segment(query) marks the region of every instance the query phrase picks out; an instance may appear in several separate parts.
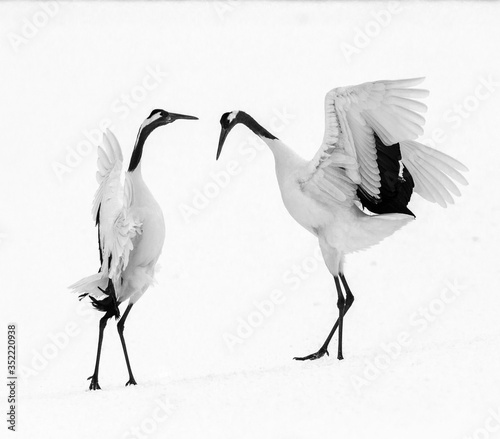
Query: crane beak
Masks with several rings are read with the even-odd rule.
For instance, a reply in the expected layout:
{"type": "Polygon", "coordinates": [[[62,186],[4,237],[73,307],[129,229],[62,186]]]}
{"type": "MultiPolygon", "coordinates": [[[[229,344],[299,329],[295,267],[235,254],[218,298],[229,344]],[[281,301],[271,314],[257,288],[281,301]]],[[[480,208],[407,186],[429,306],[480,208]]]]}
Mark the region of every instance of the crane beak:
{"type": "Polygon", "coordinates": [[[225,141],[230,129],[225,128],[221,128],[221,130],[219,140],[218,148],[216,156],[216,160],[218,160],[220,155],[225,141]]]}
{"type": "Polygon", "coordinates": [[[179,119],[194,120],[198,120],[198,118],[194,116],[184,115],[183,114],[169,113],[169,114],[171,121],[172,122],[179,119]]]}

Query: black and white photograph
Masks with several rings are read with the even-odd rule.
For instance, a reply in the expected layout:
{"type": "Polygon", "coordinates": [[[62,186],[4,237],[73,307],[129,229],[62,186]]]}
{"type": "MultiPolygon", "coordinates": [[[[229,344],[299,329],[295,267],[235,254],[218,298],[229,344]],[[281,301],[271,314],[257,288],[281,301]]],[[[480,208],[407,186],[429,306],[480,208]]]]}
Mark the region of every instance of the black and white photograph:
{"type": "Polygon", "coordinates": [[[0,108],[1,126],[0,218],[1,328],[4,342],[3,431],[0,436],[27,439],[316,439],[491,439],[500,438],[500,130],[500,1],[157,0],[13,1],[0,2],[0,108]]]}

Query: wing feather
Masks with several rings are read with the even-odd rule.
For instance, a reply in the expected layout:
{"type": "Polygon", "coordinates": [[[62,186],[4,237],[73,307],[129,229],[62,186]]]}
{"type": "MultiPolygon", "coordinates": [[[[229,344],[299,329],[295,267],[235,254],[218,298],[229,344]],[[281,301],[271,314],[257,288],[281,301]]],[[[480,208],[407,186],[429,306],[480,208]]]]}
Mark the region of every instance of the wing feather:
{"type": "Polygon", "coordinates": [[[424,198],[429,201],[438,203],[444,207],[448,204],[453,204],[453,198],[449,192],[459,197],[460,191],[455,183],[456,182],[464,185],[468,185],[467,181],[459,171],[465,172],[467,169],[462,163],[444,153],[414,141],[402,141],[401,146],[402,158],[405,165],[408,169],[415,180],[415,191],[424,198]]]}
{"type": "Polygon", "coordinates": [[[456,183],[467,184],[466,179],[460,174],[468,169],[461,163],[445,154],[419,144],[413,140],[423,134],[424,118],[422,114],[427,111],[427,106],[419,100],[428,96],[429,91],[413,87],[420,85],[425,78],[412,78],[400,80],[379,81],[352,86],[333,89],[325,96],[325,132],[322,145],[307,167],[301,180],[302,190],[307,191],[322,202],[349,205],[356,199],[356,190],[361,189],[363,193],[375,200],[380,199],[380,191],[382,183],[377,155],[376,136],[378,142],[389,147],[400,145],[402,161],[414,180],[416,192],[428,200],[444,206],[453,203],[453,195],[461,195],[456,183]]]}
{"type": "MultiPolygon", "coordinates": [[[[404,123],[407,122],[412,122],[418,126],[423,132],[423,128],[422,128],[425,123],[425,118],[416,112],[406,107],[403,107],[395,103],[392,107],[396,116],[404,123]]],[[[387,113],[388,113],[392,110],[389,106],[385,106],[387,113]]]]}
{"type": "Polygon", "coordinates": [[[425,77],[421,77],[417,78],[413,78],[398,80],[388,80],[378,81],[375,83],[383,83],[386,89],[399,88],[403,88],[412,87],[421,84],[425,79],[425,77]]]}
{"type": "Polygon", "coordinates": [[[427,172],[420,172],[420,176],[423,181],[425,181],[426,185],[432,192],[436,203],[443,207],[447,207],[447,201],[441,186],[437,184],[436,180],[431,177],[427,172]]]}
{"type": "MultiPolygon", "coordinates": [[[[434,192],[425,179],[419,174],[411,174],[414,181],[415,185],[415,191],[421,196],[427,200],[431,202],[436,203],[437,201],[433,194],[434,192]]],[[[410,174],[412,170],[408,167],[410,174]]]]}
{"type": "Polygon", "coordinates": [[[436,167],[434,163],[430,162],[427,162],[421,158],[417,157],[416,162],[422,166],[420,167],[425,167],[427,172],[431,175],[444,187],[450,192],[457,196],[461,195],[460,191],[456,184],[449,178],[447,174],[436,167]]]}
{"type": "Polygon", "coordinates": [[[407,109],[411,111],[420,112],[427,112],[427,106],[423,103],[414,99],[409,99],[405,97],[401,96],[397,94],[391,93],[387,97],[384,101],[385,103],[398,106],[401,108],[407,109]]]}
{"type": "MultiPolygon", "coordinates": [[[[422,126],[425,120],[419,113],[427,111],[427,107],[416,99],[424,97],[429,93],[425,90],[407,88],[421,83],[423,78],[406,80],[382,81],[362,84],[357,86],[336,88],[327,93],[325,100],[325,133],[322,146],[311,162],[304,180],[303,188],[307,190],[311,185],[319,184],[320,177],[326,175],[317,171],[330,167],[338,175],[345,175],[351,182],[351,188],[356,188],[358,184],[369,196],[379,197],[381,181],[378,168],[374,132],[388,146],[405,139],[416,139],[423,131],[422,126]],[[335,152],[341,153],[337,160],[330,159],[335,152]],[[354,161],[346,165],[346,157],[351,157],[354,161]]],[[[350,196],[354,191],[344,194],[350,196]]],[[[339,199],[338,194],[333,197],[339,199]]]]}
{"type": "Polygon", "coordinates": [[[116,138],[111,131],[104,132],[102,144],[98,147],[98,157],[96,178],[99,186],[95,195],[92,210],[93,217],[99,229],[99,241],[102,258],[101,272],[113,280],[115,284],[128,264],[130,253],[134,249],[133,242],[136,236],[141,233],[142,224],[133,217],[129,211],[131,199],[130,185],[128,181],[124,188],[121,182],[123,159],[121,148],[116,138]]]}
{"type": "Polygon", "coordinates": [[[425,98],[429,95],[429,91],[424,89],[406,88],[389,88],[387,93],[390,97],[396,95],[403,98],[409,98],[420,99],[425,98]]]}

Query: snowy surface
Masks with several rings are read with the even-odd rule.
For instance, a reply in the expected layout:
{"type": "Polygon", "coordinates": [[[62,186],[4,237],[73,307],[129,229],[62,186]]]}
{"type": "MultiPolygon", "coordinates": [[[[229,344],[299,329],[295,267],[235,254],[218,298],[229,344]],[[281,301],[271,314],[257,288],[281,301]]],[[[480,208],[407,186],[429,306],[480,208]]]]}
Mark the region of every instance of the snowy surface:
{"type": "Polygon", "coordinates": [[[17,322],[20,372],[17,438],[132,438],[136,437],[308,439],[312,437],[365,438],[498,438],[500,395],[499,199],[498,194],[500,81],[498,3],[304,3],[232,2],[63,3],[34,36],[15,48],[7,35],[18,32],[42,9],[32,2],[0,4],[1,42],[0,103],[2,159],[0,163],[0,266],[2,281],[1,323],[17,322]],[[304,156],[312,158],[323,136],[323,98],[329,88],[379,79],[393,79],[426,75],[425,87],[431,90],[424,140],[467,164],[469,185],[454,206],[444,210],[415,196],[410,205],[418,220],[378,246],[348,258],[346,275],[357,299],[345,320],[344,361],[335,360],[336,337],[330,346],[331,356],[312,363],[293,362],[292,357],[312,353],[321,345],[337,315],[334,282],[317,255],[315,239],[293,221],[283,207],[275,179],[271,153],[242,127],[231,132],[219,162],[214,162],[221,113],[243,109],[304,156]],[[96,134],[101,121],[108,119],[128,158],[140,123],[155,108],[199,116],[197,123],[181,121],[155,132],[146,143],[142,173],[166,215],[167,235],[156,286],[148,291],[131,313],[125,330],[138,387],[123,387],[128,377],[114,321],[107,325],[100,374],[101,392],[87,391],[95,359],[98,314],[69,294],[66,286],[98,269],[97,241],[89,211],[95,189],[95,147],[85,150],[85,132],[96,134]],[[211,199],[194,215],[185,214],[200,190],[210,192],[211,199]],[[372,32],[367,44],[357,32],[372,32]],[[377,16],[385,25],[374,25],[377,16]]]}

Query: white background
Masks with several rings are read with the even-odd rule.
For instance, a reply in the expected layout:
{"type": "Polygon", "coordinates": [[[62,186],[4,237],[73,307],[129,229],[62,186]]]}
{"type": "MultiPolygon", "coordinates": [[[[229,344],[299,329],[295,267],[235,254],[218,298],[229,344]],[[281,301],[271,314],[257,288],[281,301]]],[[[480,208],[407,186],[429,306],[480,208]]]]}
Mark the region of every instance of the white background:
{"type": "Polygon", "coordinates": [[[0,225],[1,312],[3,332],[8,321],[18,323],[19,373],[18,438],[130,438],[134,437],[307,439],[312,437],[369,438],[422,438],[499,437],[500,422],[490,416],[500,410],[499,346],[500,342],[498,148],[500,64],[498,60],[499,3],[404,3],[389,7],[389,3],[219,2],[181,3],[58,3],[50,16],[35,2],[0,4],[1,98],[0,225]],[[336,338],[331,343],[332,356],[310,363],[295,363],[291,357],[316,352],[337,316],[335,286],[323,263],[313,259],[317,242],[285,212],[275,179],[272,154],[242,126],[230,134],[219,162],[214,162],[222,112],[244,109],[305,157],[313,157],[323,136],[323,97],[330,88],[380,79],[426,76],[426,88],[430,90],[424,140],[467,164],[469,184],[455,205],[445,210],[414,195],[410,205],[418,220],[373,249],[348,257],[346,273],[356,300],[345,322],[344,361],[335,360],[336,338]],[[109,323],[104,339],[99,392],[87,391],[94,364],[99,315],[67,292],[67,285],[98,270],[97,238],[89,211],[95,190],[96,148],[82,148],[86,132],[97,132],[101,122],[108,119],[128,158],[140,124],[154,107],[199,116],[199,122],[181,121],[157,130],[148,139],[143,157],[143,176],[166,214],[167,234],[156,284],[132,310],[125,330],[133,369],[139,386],[124,388],[127,374],[114,322],[109,323]],[[193,216],[182,213],[200,191],[213,189],[213,174],[223,172],[235,160],[239,172],[193,216]],[[273,290],[281,290],[284,300],[259,321],[257,304],[270,299],[273,290]],[[233,348],[223,338],[236,333],[249,318],[254,324],[233,348]],[[163,73],[158,80],[141,85],[152,69],[163,73]],[[403,348],[393,347],[403,332],[410,340],[403,348]],[[173,406],[167,417],[162,410],[162,400],[173,406]],[[289,114],[287,124],[276,115],[289,114]],[[442,302],[443,292],[455,300],[442,302]],[[131,107],[121,101],[131,95],[131,107]],[[480,84],[490,80],[490,91],[480,84]]]}

